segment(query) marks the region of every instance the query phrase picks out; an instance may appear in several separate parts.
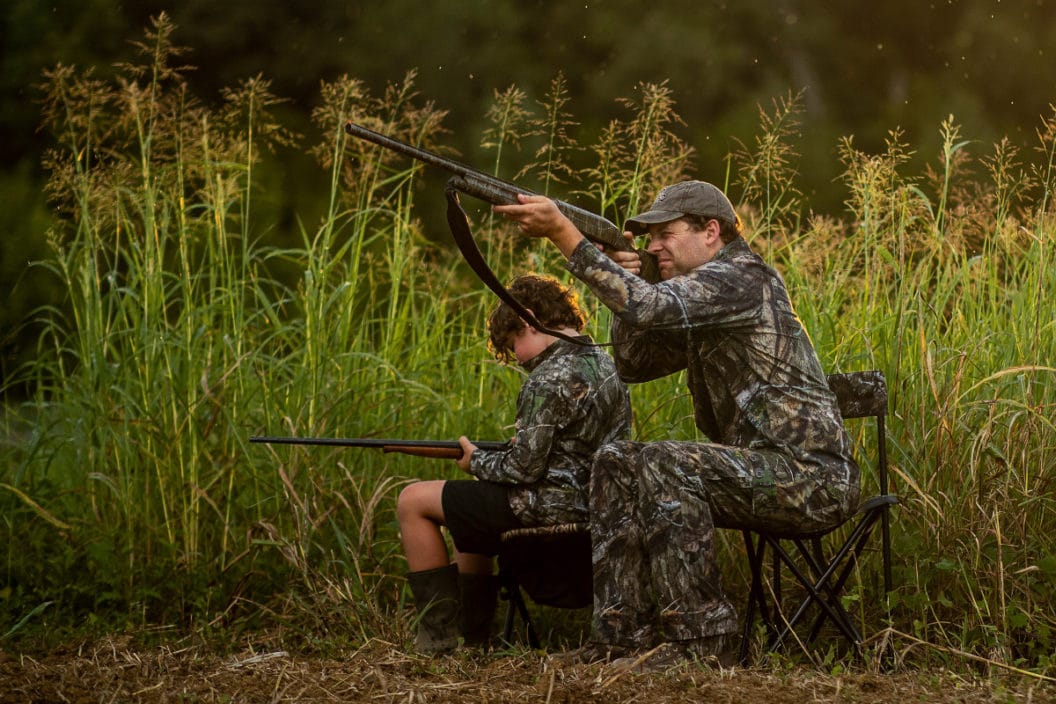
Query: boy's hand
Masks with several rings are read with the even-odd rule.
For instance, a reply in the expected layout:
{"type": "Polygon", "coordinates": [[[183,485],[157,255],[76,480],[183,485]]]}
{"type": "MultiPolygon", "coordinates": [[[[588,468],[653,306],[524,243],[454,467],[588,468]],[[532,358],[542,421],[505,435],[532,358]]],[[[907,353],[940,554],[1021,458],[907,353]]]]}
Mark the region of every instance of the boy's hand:
{"type": "Polygon", "coordinates": [[[455,462],[463,472],[469,473],[471,456],[477,448],[465,435],[459,437],[458,441],[462,449],[463,453],[455,462]]]}

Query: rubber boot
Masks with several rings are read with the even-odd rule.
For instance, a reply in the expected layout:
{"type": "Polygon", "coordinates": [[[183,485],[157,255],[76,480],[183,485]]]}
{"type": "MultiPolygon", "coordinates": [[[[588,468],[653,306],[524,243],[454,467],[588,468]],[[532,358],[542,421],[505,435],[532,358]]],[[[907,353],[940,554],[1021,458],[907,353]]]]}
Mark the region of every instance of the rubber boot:
{"type": "Polygon", "coordinates": [[[496,610],[499,587],[498,577],[493,574],[460,573],[459,578],[462,611],[461,632],[466,646],[486,647],[490,644],[492,621],[496,610]]]}
{"type": "Polygon", "coordinates": [[[419,653],[431,655],[452,652],[457,646],[461,628],[460,601],[457,566],[453,564],[429,570],[408,573],[407,578],[415,603],[419,618],[416,645],[416,649],[419,653]]]}

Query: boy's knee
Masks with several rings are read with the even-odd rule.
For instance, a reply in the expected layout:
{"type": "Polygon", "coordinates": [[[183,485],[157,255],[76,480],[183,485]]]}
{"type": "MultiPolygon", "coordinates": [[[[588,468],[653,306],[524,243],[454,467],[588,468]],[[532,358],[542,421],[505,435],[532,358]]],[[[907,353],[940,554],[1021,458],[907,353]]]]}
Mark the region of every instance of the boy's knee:
{"type": "Polygon", "coordinates": [[[444,481],[440,480],[418,481],[408,485],[402,489],[397,499],[396,509],[398,521],[404,522],[409,519],[421,516],[435,519],[437,512],[441,511],[442,496],[444,481]]]}
{"type": "Polygon", "coordinates": [[[415,482],[404,487],[399,494],[396,507],[397,513],[397,517],[401,520],[411,515],[420,513],[421,506],[424,495],[424,487],[422,482],[415,482]]]}

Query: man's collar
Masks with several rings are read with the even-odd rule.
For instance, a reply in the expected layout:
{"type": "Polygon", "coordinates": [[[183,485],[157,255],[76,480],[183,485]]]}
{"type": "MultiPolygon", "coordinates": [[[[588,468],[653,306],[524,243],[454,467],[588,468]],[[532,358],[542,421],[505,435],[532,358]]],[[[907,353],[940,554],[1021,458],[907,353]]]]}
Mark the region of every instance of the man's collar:
{"type": "Polygon", "coordinates": [[[714,260],[727,260],[738,254],[750,251],[743,237],[738,236],[730,242],[725,244],[716,255],[714,260]]]}

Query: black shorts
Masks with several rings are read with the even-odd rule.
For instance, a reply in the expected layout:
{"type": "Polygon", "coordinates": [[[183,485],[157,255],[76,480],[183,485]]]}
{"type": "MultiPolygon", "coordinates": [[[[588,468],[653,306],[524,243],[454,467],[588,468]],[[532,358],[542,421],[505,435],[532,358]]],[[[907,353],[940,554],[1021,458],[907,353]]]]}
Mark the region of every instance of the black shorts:
{"type": "Polygon", "coordinates": [[[515,516],[509,504],[507,487],[493,482],[478,480],[449,480],[444,483],[441,499],[445,522],[458,552],[495,556],[499,551],[501,533],[513,529],[524,527],[521,521],[515,516]]]}

